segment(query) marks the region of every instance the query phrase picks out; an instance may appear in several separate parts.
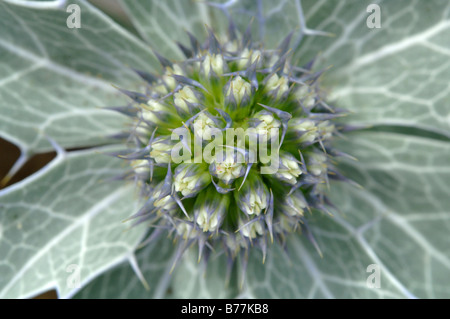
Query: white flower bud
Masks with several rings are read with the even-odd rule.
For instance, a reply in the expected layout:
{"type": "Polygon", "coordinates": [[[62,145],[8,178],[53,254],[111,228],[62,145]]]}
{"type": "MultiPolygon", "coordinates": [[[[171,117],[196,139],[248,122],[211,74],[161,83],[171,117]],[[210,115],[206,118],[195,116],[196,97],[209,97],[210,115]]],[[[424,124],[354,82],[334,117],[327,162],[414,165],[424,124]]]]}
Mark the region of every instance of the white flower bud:
{"type": "Polygon", "coordinates": [[[232,254],[234,256],[240,251],[241,247],[246,248],[247,246],[247,242],[242,239],[242,235],[240,233],[236,233],[234,234],[230,234],[224,238],[225,245],[232,254]]]}
{"type": "Polygon", "coordinates": [[[211,181],[210,175],[208,171],[204,170],[202,166],[195,164],[183,164],[178,166],[175,172],[174,181],[174,187],[177,192],[181,192],[183,196],[191,196],[197,193],[207,186],[211,181]]]}
{"type": "Polygon", "coordinates": [[[143,106],[141,110],[142,114],[142,118],[147,122],[157,124],[161,124],[163,121],[157,116],[157,112],[163,113],[167,113],[168,112],[168,108],[164,105],[156,100],[152,99],[150,99],[147,103],[147,105],[143,106]]]}
{"type": "Polygon", "coordinates": [[[203,112],[198,115],[194,121],[193,125],[194,131],[195,136],[196,136],[201,139],[204,140],[210,139],[212,135],[213,134],[212,129],[216,128],[216,124],[208,115],[203,112]]]}
{"type": "Polygon", "coordinates": [[[282,205],[284,210],[288,216],[303,216],[304,214],[304,210],[307,206],[304,196],[300,193],[298,193],[302,191],[297,190],[291,195],[287,197],[282,205]]]}
{"type": "Polygon", "coordinates": [[[240,105],[242,100],[247,97],[247,98],[251,96],[251,84],[243,79],[239,76],[237,76],[229,83],[228,88],[226,94],[226,96],[230,96],[232,94],[237,105],[240,105]]]}
{"type": "Polygon", "coordinates": [[[296,178],[302,174],[302,172],[299,165],[297,160],[291,155],[288,153],[284,153],[280,154],[280,165],[278,170],[275,174],[276,177],[290,184],[294,185],[297,181],[296,178]]]}
{"type": "Polygon", "coordinates": [[[335,130],[335,126],[328,121],[325,121],[318,124],[318,130],[322,140],[325,140],[331,138],[335,130]]]}
{"type": "Polygon", "coordinates": [[[228,195],[223,195],[219,194],[213,189],[209,189],[209,191],[203,192],[199,194],[204,196],[199,196],[195,204],[194,213],[196,217],[196,222],[204,232],[213,232],[218,229],[218,228],[222,222],[230,201],[228,195]]]}
{"type": "Polygon", "coordinates": [[[161,183],[154,191],[151,196],[156,200],[154,200],[153,205],[161,210],[164,210],[169,212],[178,209],[178,205],[173,199],[170,194],[161,198],[159,198],[161,194],[161,185],[162,187],[161,183]]]}
{"type": "Polygon", "coordinates": [[[308,86],[304,85],[305,86],[301,86],[295,91],[294,95],[296,99],[300,100],[303,105],[307,108],[311,108],[313,107],[315,103],[314,99],[314,95],[310,90],[308,86]]]}
{"type": "Polygon", "coordinates": [[[148,143],[151,135],[151,131],[148,125],[142,122],[140,122],[135,128],[135,132],[137,136],[141,143],[146,144],[148,143]]]}
{"type": "Polygon", "coordinates": [[[254,215],[258,216],[263,210],[267,208],[268,202],[268,192],[267,188],[259,177],[250,175],[248,177],[239,193],[238,193],[236,202],[241,210],[248,215],[254,215]]]}
{"type": "Polygon", "coordinates": [[[184,86],[183,88],[174,94],[174,104],[185,112],[187,113],[189,112],[189,108],[187,103],[194,104],[199,102],[197,97],[192,89],[188,86],[184,86]]]}
{"type": "Polygon", "coordinates": [[[152,88],[153,92],[158,94],[162,96],[166,95],[168,92],[166,85],[160,80],[159,79],[158,84],[157,84],[153,87],[152,88]]]}
{"type": "Polygon", "coordinates": [[[171,151],[173,147],[168,139],[162,138],[158,139],[156,139],[151,145],[150,157],[154,159],[156,163],[169,163],[171,160],[171,151]]]}
{"type": "Polygon", "coordinates": [[[244,160],[237,160],[242,158],[240,155],[232,154],[228,154],[228,152],[224,151],[222,156],[216,156],[210,166],[210,172],[219,179],[226,184],[229,184],[237,178],[243,176],[245,172],[244,160]]]}
{"type": "Polygon", "coordinates": [[[264,233],[263,227],[259,221],[254,222],[248,225],[244,226],[242,225],[245,225],[245,222],[241,221],[240,225],[240,229],[243,236],[251,238],[256,238],[258,234],[259,235],[263,235],[264,233]]]}
{"type": "Polygon", "coordinates": [[[182,237],[184,240],[189,239],[197,238],[198,232],[191,224],[184,222],[179,222],[176,226],[176,228],[178,235],[182,237]]]}
{"type": "Polygon", "coordinates": [[[209,216],[207,211],[205,207],[202,207],[199,212],[196,220],[197,224],[201,227],[204,232],[217,230],[216,229],[219,221],[218,218],[217,213],[213,214],[209,216]]]}
{"type": "Polygon", "coordinates": [[[225,62],[223,56],[220,54],[215,54],[211,55],[210,53],[207,53],[202,63],[202,67],[203,71],[206,76],[210,76],[212,71],[215,75],[219,76],[223,74],[224,70],[224,66],[225,62]]]}
{"type": "Polygon", "coordinates": [[[275,224],[274,223],[274,228],[275,232],[280,233],[290,233],[294,231],[298,224],[298,222],[296,220],[292,221],[291,218],[285,215],[281,215],[279,218],[279,222],[275,224]]]}
{"type": "MultiPolygon", "coordinates": [[[[276,54],[272,54],[274,55],[271,55],[267,64],[268,67],[270,68],[274,67],[277,62],[279,62],[280,58],[280,56],[276,54]]],[[[289,67],[289,63],[285,63],[283,71],[284,74],[289,74],[290,72],[289,67]]]]}
{"type": "Polygon", "coordinates": [[[261,111],[254,115],[254,119],[257,119],[259,122],[255,128],[258,135],[263,137],[262,141],[272,140],[270,139],[279,137],[279,129],[281,125],[280,121],[276,119],[272,113],[267,111],[261,111]],[[273,132],[273,128],[278,129],[273,132]]]}
{"type": "Polygon", "coordinates": [[[172,75],[179,75],[183,76],[185,74],[184,73],[180,66],[176,64],[173,64],[172,67],[166,67],[165,73],[162,77],[163,80],[169,89],[171,91],[175,89],[177,83],[175,79],[172,75]]]}
{"type": "Polygon", "coordinates": [[[267,208],[267,199],[264,193],[260,195],[253,192],[250,195],[249,201],[249,205],[243,210],[246,211],[249,215],[254,214],[259,215],[263,209],[267,208]]]}
{"type": "Polygon", "coordinates": [[[305,120],[301,119],[300,121],[291,121],[293,122],[291,126],[290,127],[301,134],[298,140],[298,142],[305,143],[310,143],[314,142],[317,138],[318,136],[317,127],[316,127],[314,122],[310,120],[305,120]]]}
{"type": "Polygon", "coordinates": [[[323,174],[327,172],[327,162],[326,164],[327,159],[325,155],[321,153],[314,153],[310,152],[309,154],[308,152],[308,161],[307,167],[309,172],[314,175],[318,176],[323,174]]]}
{"type": "Polygon", "coordinates": [[[248,48],[246,48],[242,51],[241,55],[241,59],[237,61],[239,62],[237,64],[239,69],[241,70],[250,65],[254,63],[258,60],[261,62],[262,56],[261,51],[257,50],[248,50],[248,48]]]}
{"type": "Polygon", "coordinates": [[[143,175],[149,173],[150,171],[149,165],[147,160],[134,160],[130,162],[133,169],[136,174],[143,175]]]}
{"type": "Polygon", "coordinates": [[[279,59],[279,56],[276,54],[272,54],[269,59],[268,64],[267,62],[268,67],[273,67],[279,59]]]}
{"type": "Polygon", "coordinates": [[[236,52],[239,48],[238,42],[236,41],[227,41],[223,47],[224,50],[228,52],[236,52]]]}
{"type": "Polygon", "coordinates": [[[270,77],[266,83],[265,88],[266,92],[273,94],[277,93],[276,94],[275,98],[278,99],[286,93],[289,89],[288,83],[288,79],[287,78],[283,76],[279,77],[275,72],[274,74],[270,76],[270,77]]]}

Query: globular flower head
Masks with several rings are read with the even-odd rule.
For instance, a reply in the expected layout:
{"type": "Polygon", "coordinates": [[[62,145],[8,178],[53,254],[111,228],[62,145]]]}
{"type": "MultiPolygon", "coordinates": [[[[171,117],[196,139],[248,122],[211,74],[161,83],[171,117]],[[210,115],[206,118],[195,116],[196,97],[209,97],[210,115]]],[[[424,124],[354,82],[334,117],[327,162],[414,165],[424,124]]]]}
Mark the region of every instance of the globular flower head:
{"type": "Polygon", "coordinates": [[[292,55],[288,50],[290,35],[275,49],[267,50],[262,43],[253,42],[249,33],[241,35],[232,26],[229,40],[220,43],[210,29],[207,42],[202,45],[190,34],[192,48],[184,48],[187,60],[172,62],[160,57],[163,67],[161,75],[143,76],[145,72],[138,72],[148,82],[146,94],[121,90],[133,100],[126,113],[133,117],[134,126],[130,133],[131,147],[127,156],[122,156],[130,161],[133,175],[147,202],[133,217],[141,221],[149,220],[158,230],[165,229],[179,242],[183,250],[196,242],[200,250],[200,257],[205,248],[221,246],[232,261],[239,252],[246,252],[253,247],[261,249],[265,255],[269,242],[276,240],[283,244],[289,233],[299,231],[306,227],[307,212],[322,211],[329,202],[325,194],[329,178],[344,179],[333,166],[332,157],[339,153],[333,149],[331,142],[343,126],[334,121],[342,112],[325,103],[325,93],[320,89],[319,74],[311,70],[311,63],[304,67],[299,67],[292,62],[292,55]]]}

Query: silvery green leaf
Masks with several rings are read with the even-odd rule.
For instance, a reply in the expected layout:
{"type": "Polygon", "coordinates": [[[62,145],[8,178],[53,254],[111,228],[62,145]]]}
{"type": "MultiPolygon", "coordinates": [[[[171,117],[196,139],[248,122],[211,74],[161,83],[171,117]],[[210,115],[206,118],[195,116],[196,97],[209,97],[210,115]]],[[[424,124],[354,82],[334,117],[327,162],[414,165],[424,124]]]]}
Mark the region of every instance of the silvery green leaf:
{"type": "Polygon", "coordinates": [[[5,298],[28,298],[50,289],[56,289],[60,297],[70,297],[77,289],[105,270],[129,257],[142,237],[144,228],[136,228],[126,233],[127,226],[121,222],[136,209],[132,188],[119,182],[108,182],[107,180],[123,173],[121,160],[104,155],[92,150],[61,154],[39,172],[25,180],[0,191],[0,254],[2,258],[0,262],[0,297],[5,298]]]}
{"type": "Polygon", "coordinates": [[[333,33],[336,37],[306,37],[298,54],[305,63],[320,51],[317,65],[323,67],[331,67],[325,81],[338,105],[354,112],[350,121],[373,125],[396,125],[413,127],[430,131],[450,137],[450,121],[448,117],[450,90],[448,83],[450,68],[448,64],[450,49],[450,5],[448,1],[381,1],[377,2],[380,9],[380,28],[369,29],[366,23],[373,11],[367,13],[367,7],[374,1],[302,1],[308,27],[333,33]]]}
{"type": "Polygon", "coordinates": [[[94,280],[78,292],[74,297],[82,299],[93,299],[97,298],[106,299],[116,298],[125,299],[158,298],[171,297],[167,290],[170,288],[171,280],[170,268],[167,267],[173,259],[175,248],[172,242],[164,237],[136,251],[134,255],[127,260],[94,279],[94,280]]]}
{"type": "Polygon", "coordinates": [[[225,255],[212,255],[208,261],[207,268],[203,262],[198,262],[198,250],[192,249],[183,257],[178,266],[175,270],[172,282],[173,297],[185,299],[188,298],[233,298],[239,293],[238,285],[235,274],[231,274],[229,283],[226,282],[227,266],[227,259],[225,255]]]}
{"type": "Polygon", "coordinates": [[[200,39],[204,39],[206,34],[205,24],[210,25],[214,23],[211,17],[210,8],[204,3],[186,0],[178,1],[179,0],[157,1],[135,0],[133,1],[121,1],[120,3],[131,18],[133,24],[147,44],[148,43],[159,53],[168,58],[179,60],[184,58],[183,53],[178,46],[176,42],[180,42],[190,49],[187,31],[195,35],[200,39]]]}
{"type": "Polygon", "coordinates": [[[31,154],[50,150],[49,145],[44,135],[50,136],[64,147],[77,147],[112,143],[108,136],[118,132],[124,126],[124,118],[114,112],[102,110],[101,107],[127,103],[127,101],[112,85],[119,86],[123,85],[134,86],[140,82],[130,67],[152,72],[157,62],[149,48],[86,1],[70,1],[80,7],[81,29],[69,29],[66,22],[71,12],[66,12],[65,8],[55,9],[38,9],[11,4],[10,2],[0,2],[0,49],[1,55],[0,76],[0,136],[16,144],[24,154],[31,154]]]}
{"type": "Polygon", "coordinates": [[[450,229],[450,173],[446,159],[450,158],[450,143],[391,133],[354,133],[343,146],[358,158],[359,162],[347,162],[343,168],[346,174],[365,188],[360,189],[350,185],[331,185],[332,202],[340,209],[333,217],[319,213],[308,215],[308,222],[323,254],[323,259],[304,236],[292,236],[288,244],[287,253],[277,247],[268,257],[265,265],[260,264],[261,256],[254,256],[249,265],[247,283],[243,295],[247,297],[267,298],[445,298],[449,294],[450,280],[448,276],[450,269],[449,233],[450,229]],[[379,267],[379,288],[370,288],[374,272],[372,266],[379,267]]]}
{"type": "Polygon", "coordinates": [[[75,298],[85,299],[104,298],[118,298],[122,299],[129,298],[137,299],[146,298],[228,298],[235,297],[239,292],[237,285],[236,278],[232,276],[229,285],[225,283],[226,263],[224,256],[214,257],[210,260],[206,268],[203,262],[198,263],[198,253],[195,249],[187,252],[185,256],[178,262],[178,266],[171,273],[171,266],[175,260],[176,248],[172,241],[168,240],[164,237],[136,251],[136,260],[128,260],[98,277],[76,294],[75,298]]]}

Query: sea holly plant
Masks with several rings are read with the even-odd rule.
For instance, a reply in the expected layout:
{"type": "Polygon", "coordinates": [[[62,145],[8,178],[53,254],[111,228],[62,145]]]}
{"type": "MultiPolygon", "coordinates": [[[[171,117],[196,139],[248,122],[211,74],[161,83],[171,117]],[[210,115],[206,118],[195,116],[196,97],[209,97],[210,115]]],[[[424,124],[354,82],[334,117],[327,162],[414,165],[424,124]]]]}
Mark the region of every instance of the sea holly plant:
{"type": "Polygon", "coordinates": [[[120,1],[121,18],[86,1],[7,1],[0,2],[0,113],[0,136],[18,147],[22,153],[1,183],[7,186],[0,190],[0,296],[4,298],[27,298],[55,288],[60,298],[200,298],[439,298],[450,294],[449,209],[450,108],[449,63],[450,6],[447,1],[234,1],[198,2],[186,1],[120,1]],[[56,157],[39,171],[16,183],[7,183],[34,154],[39,154],[56,150],[56,157]]]}
{"type": "Polygon", "coordinates": [[[343,110],[327,105],[318,80],[323,71],[313,72],[311,63],[297,68],[291,61],[289,46],[293,33],[288,34],[276,49],[267,50],[251,38],[251,23],[242,34],[230,18],[226,40],[221,43],[210,28],[204,45],[189,33],[191,47],[180,46],[186,59],[180,62],[172,62],[155,53],[164,70],[160,77],[141,71],[136,71],[148,84],[146,94],[119,89],[133,101],[130,105],[112,109],[130,117],[133,122],[128,134],[129,148],[112,154],[128,161],[132,168],[123,178],[134,180],[146,202],[131,218],[133,225],[146,223],[155,229],[144,242],[151,244],[158,237],[168,233],[178,243],[173,268],[193,245],[197,246],[200,261],[203,255],[207,261],[215,250],[223,249],[227,259],[226,284],[230,279],[235,259],[240,259],[242,286],[250,251],[259,248],[264,263],[269,245],[275,241],[285,247],[287,239],[292,232],[306,232],[313,245],[317,245],[305,219],[305,210],[327,212],[326,205],[332,206],[324,191],[330,179],[347,181],[333,166],[332,159],[337,155],[346,156],[329,145],[332,137],[352,128],[347,125],[338,126],[332,122],[345,114],[343,110]]]}

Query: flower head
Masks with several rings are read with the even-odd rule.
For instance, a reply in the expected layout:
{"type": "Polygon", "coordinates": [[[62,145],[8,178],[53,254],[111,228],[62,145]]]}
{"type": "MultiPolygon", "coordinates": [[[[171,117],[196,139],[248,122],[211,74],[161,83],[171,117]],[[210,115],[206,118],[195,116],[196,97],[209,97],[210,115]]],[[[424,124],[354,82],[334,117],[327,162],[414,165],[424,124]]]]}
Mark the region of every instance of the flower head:
{"type": "Polygon", "coordinates": [[[149,201],[136,215],[144,216],[168,231],[174,237],[182,240],[184,249],[196,242],[200,250],[222,244],[230,259],[234,259],[238,252],[257,247],[266,252],[268,241],[278,240],[283,242],[289,233],[305,228],[305,210],[322,209],[328,202],[323,186],[336,172],[330,160],[333,149],[331,142],[340,127],[333,121],[341,112],[324,103],[325,96],[320,89],[318,77],[310,71],[310,66],[300,68],[293,65],[287,48],[290,36],[275,50],[266,50],[262,44],[253,42],[247,33],[241,36],[232,28],[235,36],[221,44],[210,29],[208,39],[204,45],[197,45],[198,41],[191,41],[192,47],[186,60],[175,63],[164,60],[163,74],[150,82],[149,96],[130,94],[136,110],[133,114],[135,126],[130,135],[135,143],[131,164],[134,175],[149,201]],[[184,162],[175,161],[172,156],[174,150],[182,150],[184,162]]]}

